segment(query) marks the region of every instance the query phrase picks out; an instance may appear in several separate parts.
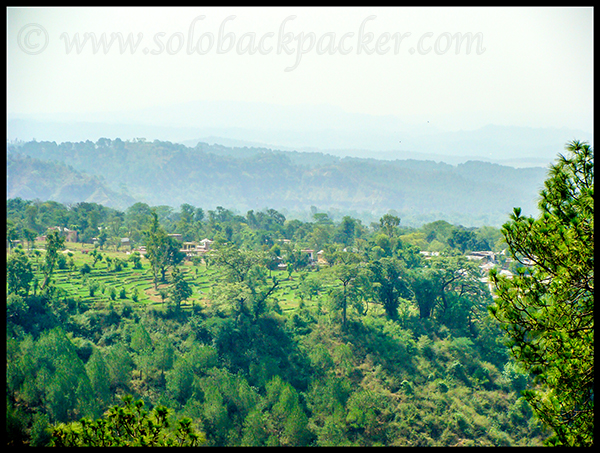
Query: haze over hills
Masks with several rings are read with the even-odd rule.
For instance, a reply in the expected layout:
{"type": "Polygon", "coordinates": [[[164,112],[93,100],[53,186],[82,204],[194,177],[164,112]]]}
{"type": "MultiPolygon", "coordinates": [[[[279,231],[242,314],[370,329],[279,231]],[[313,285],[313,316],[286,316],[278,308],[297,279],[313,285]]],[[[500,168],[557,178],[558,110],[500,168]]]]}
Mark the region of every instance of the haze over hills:
{"type": "Polygon", "coordinates": [[[489,125],[472,130],[447,131],[437,126],[438,117],[412,124],[396,116],[352,113],[330,106],[284,106],[264,103],[224,101],[196,101],[174,105],[108,113],[33,115],[8,115],[7,140],[33,141],[20,146],[8,145],[7,195],[70,202],[76,200],[100,202],[123,210],[136,201],[177,208],[185,202],[208,209],[220,206],[245,212],[250,209],[274,208],[301,215],[311,207],[347,213],[363,219],[373,219],[391,210],[400,213],[406,225],[441,219],[468,225],[501,225],[515,206],[521,206],[526,214],[536,214],[536,201],[548,167],[563,150],[566,142],[575,139],[593,142],[593,135],[580,130],[489,125]],[[33,166],[44,184],[38,184],[28,172],[33,166]]]}
{"type": "Polygon", "coordinates": [[[538,128],[496,125],[491,124],[471,130],[449,131],[438,126],[437,122],[444,123],[441,117],[407,119],[389,115],[373,115],[347,112],[337,107],[307,105],[287,106],[254,102],[222,101],[195,101],[174,105],[108,113],[33,115],[8,115],[7,136],[9,140],[45,140],[58,142],[96,140],[102,137],[128,139],[143,137],[150,141],[157,139],[180,143],[193,147],[199,142],[229,146],[245,146],[271,149],[321,152],[338,156],[363,157],[389,160],[400,159],[431,160],[453,164],[474,160],[493,162],[516,167],[537,166],[546,167],[563,150],[565,142],[574,139],[589,141],[593,146],[593,134],[585,131],[562,128],[538,128]]]}
{"type": "Polygon", "coordinates": [[[404,225],[417,225],[436,220],[445,220],[466,226],[501,225],[515,206],[522,207],[524,214],[536,215],[537,196],[548,169],[536,167],[518,169],[488,162],[470,161],[455,165],[410,159],[389,161],[363,158],[340,157],[322,153],[274,150],[263,148],[233,147],[204,143],[191,147],[171,142],[111,139],[102,138],[96,142],[29,142],[7,145],[7,197],[51,199],[60,202],[93,201],[123,210],[138,200],[152,206],[167,205],[177,210],[184,202],[207,210],[222,206],[244,214],[249,210],[278,209],[288,217],[300,218],[314,209],[337,216],[350,215],[368,222],[377,220],[391,210],[401,216],[404,225]]]}

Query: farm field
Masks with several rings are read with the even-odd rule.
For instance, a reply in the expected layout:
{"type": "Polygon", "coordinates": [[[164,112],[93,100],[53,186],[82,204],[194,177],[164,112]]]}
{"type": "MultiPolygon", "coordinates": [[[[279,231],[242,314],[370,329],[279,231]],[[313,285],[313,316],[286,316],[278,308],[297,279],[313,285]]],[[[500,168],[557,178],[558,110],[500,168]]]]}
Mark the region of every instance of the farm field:
{"type": "MultiPolygon", "coordinates": [[[[141,258],[141,269],[135,269],[130,260],[131,251],[97,250],[103,257],[94,264],[94,258],[90,253],[95,249],[89,244],[67,242],[61,252],[66,258],[68,264],[54,270],[53,279],[58,292],[65,297],[72,298],[89,308],[102,309],[111,306],[116,309],[127,303],[134,307],[150,307],[156,310],[167,310],[169,306],[167,294],[169,283],[158,284],[158,291],[154,289],[150,264],[146,258],[141,258]],[[114,270],[110,263],[116,259],[122,260],[123,266],[121,270],[114,270]],[[80,269],[86,264],[90,267],[89,273],[83,274],[80,269]],[[160,296],[163,289],[165,300],[160,296]]],[[[329,286],[326,279],[318,278],[316,270],[289,273],[282,270],[270,271],[269,279],[277,280],[279,284],[274,296],[282,313],[294,311],[301,304],[308,306],[316,305],[329,286]],[[300,287],[303,281],[313,283],[305,285],[313,290],[300,291],[300,287]]],[[[181,309],[205,308],[210,302],[208,297],[210,289],[219,277],[217,269],[203,262],[198,264],[186,259],[179,267],[192,289],[192,296],[181,305],[181,309]]],[[[36,242],[30,252],[36,278],[40,281],[44,278],[39,269],[45,246],[45,242],[36,242]]]]}

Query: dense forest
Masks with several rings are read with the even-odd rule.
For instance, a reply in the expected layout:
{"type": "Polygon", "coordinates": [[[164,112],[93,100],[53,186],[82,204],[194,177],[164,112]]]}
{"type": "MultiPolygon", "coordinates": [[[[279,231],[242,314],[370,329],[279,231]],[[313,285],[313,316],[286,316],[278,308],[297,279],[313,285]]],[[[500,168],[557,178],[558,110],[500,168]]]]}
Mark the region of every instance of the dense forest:
{"type": "Polygon", "coordinates": [[[431,161],[342,158],[315,152],[280,151],[262,148],[239,148],[203,143],[190,147],[174,143],[139,139],[127,141],[102,138],[95,142],[22,142],[7,144],[7,198],[52,200],[64,203],[93,202],[123,210],[139,201],[153,206],[166,205],[174,207],[187,203],[209,209],[224,205],[235,212],[273,208],[288,216],[310,221],[309,207],[338,213],[338,222],[345,213],[367,222],[376,221],[390,210],[394,210],[406,225],[417,226],[437,220],[472,226],[494,225],[499,227],[517,204],[529,215],[536,214],[536,198],[548,170],[540,167],[518,169],[491,163],[471,161],[456,166],[431,161]]]}
{"type": "Polygon", "coordinates": [[[400,218],[388,215],[368,228],[349,216],[337,225],[323,213],[315,213],[313,222],[288,221],[274,209],[237,216],[223,208],[207,212],[184,204],[178,212],[137,204],[123,212],[92,203],[73,205],[8,199],[7,216],[14,247],[8,258],[31,270],[31,290],[11,293],[8,306],[8,364],[9,401],[20,433],[33,432],[31,441],[42,441],[39,424],[73,421],[85,415],[98,417],[123,394],[132,394],[151,407],[161,404],[195,420],[210,445],[398,445],[485,444],[494,445],[539,444],[546,435],[518,394],[528,380],[508,358],[499,328],[488,321],[485,307],[492,300],[479,269],[463,255],[474,250],[496,251],[501,267],[516,266],[500,254],[505,246],[497,228],[465,229],[440,220],[418,229],[400,227],[400,218]],[[156,231],[182,234],[184,241],[214,240],[211,256],[173,259],[155,291],[151,259],[135,253],[142,244],[149,246],[153,221],[161,217],[156,231]],[[64,243],[69,253],[58,253],[51,281],[43,286],[47,244],[35,238],[56,226],[80,231],[79,243],[64,243]],[[193,291],[178,302],[173,280],[178,272],[193,291]],[[323,261],[312,263],[304,250],[325,251],[323,261]],[[130,235],[131,245],[121,246],[120,238],[130,235]],[[436,303],[430,307],[427,295],[436,293],[436,303]],[[439,251],[439,256],[426,257],[421,251],[439,251]]]}
{"type": "Polygon", "coordinates": [[[290,220],[278,209],[249,210],[244,216],[221,206],[207,210],[185,202],[177,209],[138,202],[123,210],[88,202],[70,203],[12,198],[7,200],[7,445],[112,445],[131,441],[133,445],[286,446],[419,446],[593,444],[593,348],[589,362],[593,333],[593,186],[593,151],[585,147],[579,160],[560,161],[541,193],[543,214],[537,221],[516,211],[502,229],[491,227],[467,228],[439,219],[416,228],[404,226],[394,211],[367,225],[348,214],[338,221],[314,208],[310,221],[290,220]],[[572,300],[551,313],[552,327],[542,326],[551,300],[572,300]],[[534,325],[523,313],[523,303],[536,307],[534,325]],[[574,249],[566,271],[559,264],[574,249]],[[558,350],[548,350],[560,331],[558,350]],[[574,388],[574,395],[565,397],[564,386],[574,388]],[[562,356],[566,344],[571,355],[562,356]]]}

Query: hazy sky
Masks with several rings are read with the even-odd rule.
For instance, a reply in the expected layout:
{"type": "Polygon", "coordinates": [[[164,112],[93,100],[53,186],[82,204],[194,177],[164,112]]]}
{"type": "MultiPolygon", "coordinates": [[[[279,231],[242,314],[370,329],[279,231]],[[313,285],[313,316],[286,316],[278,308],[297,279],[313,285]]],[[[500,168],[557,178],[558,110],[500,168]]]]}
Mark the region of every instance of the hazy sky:
{"type": "Polygon", "coordinates": [[[427,119],[448,130],[477,128],[486,124],[565,127],[592,131],[593,125],[593,8],[279,8],[7,8],[7,115],[67,112],[73,113],[108,112],[201,100],[256,101],[283,105],[326,104],[352,112],[397,116],[411,122],[427,119]],[[104,38],[105,47],[96,44],[104,38]],[[128,39],[128,47],[120,47],[128,39]]]}

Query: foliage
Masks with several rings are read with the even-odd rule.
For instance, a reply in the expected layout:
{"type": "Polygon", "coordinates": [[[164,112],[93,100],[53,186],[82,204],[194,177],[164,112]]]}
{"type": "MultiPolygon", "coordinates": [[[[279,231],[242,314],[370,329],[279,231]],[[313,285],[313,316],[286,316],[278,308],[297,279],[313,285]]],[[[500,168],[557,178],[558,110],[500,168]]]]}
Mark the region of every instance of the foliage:
{"type": "MultiPolygon", "coordinates": [[[[358,159],[343,158],[312,152],[287,152],[262,148],[230,148],[215,144],[199,143],[193,148],[166,141],[129,141],[101,138],[95,143],[89,141],[57,143],[45,141],[32,141],[19,145],[7,144],[7,194],[12,198],[27,196],[64,202],[74,199],[93,201],[97,193],[103,193],[111,207],[126,209],[142,199],[153,205],[185,206],[192,198],[199,206],[227,206],[240,212],[270,206],[291,211],[312,205],[343,210],[351,206],[358,212],[365,213],[364,221],[378,220],[390,209],[397,210],[389,216],[401,218],[405,224],[442,218],[453,223],[467,220],[481,225],[482,218],[490,219],[487,224],[500,225],[515,202],[534,211],[533,197],[544,178],[544,168],[513,168],[485,162],[472,161],[455,166],[431,161],[358,159]]],[[[176,220],[185,236],[193,234],[195,217],[190,221],[190,210],[184,207],[181,219],[176,220]]],[[[80,231],[91,237],[98,236],[85,226],[80,231]]]]}
{"type": "Polygon", "coordinates": [[[347,326],[347,313],[349,305],[359,306],[361,299],[359,289],[359,284],[361,277],[361,269],[357,263],[353,263],[354,259],[349,258],[355,255],[347,254],[342,254],[348,257],[346,260],[340,260],[340,263],[335,265],[331,269],[335,282],[341,284],[341,288],[338,286],[331,289],[330,293],[333,307],[337,310],[341,310],[343,328],[347,326]]]}
{"type": "Polygon", "coordinates": [[[7,279],[8,293],[26,296],[28,295],[30,289],[30,285],[34,277],[31,265],[27,256],[23,253],[17,251],[9,256],[6,263],[7,269],[7,279]]]}
{"type": "Polygon", "coordinates": [[[398,315],[398,307],[402,298],[410,298],[411,294],[405,274],[405,270],[397,260],[384,258],[373,262],[370,267],[375,298],[384,308],[387,315],[390,319],[397,319],[398,315]]]}
{"type": "Polygon", "coordinates": [[[229,310],[238,324],[245,318],[255,321],[268,309],[268,299],[277,288],[280,283],[275,279],[271,279],[271,283],[268,282],[266,274],[261,264],[265,262],[264,253],[241,250],[229,242],[219,247],[212,261],[223,273],[223,282],[215,286],[214,294],[218,301],[229,310]]]}
{"type": "Polygon", "coordinates": [[[124,407],[114,406],[106,412],[105,417],[95,420],[84,418],[79,421],[68,424],[59,424],[53,428],[50,446],[59,447],[135,447],[164,446],[168,447],[197,446],[202,444],[205,440],[203,434],[197,433],[192,424],[192,420],[184,417],[176,421],[174,430],[169,419],[169,410],[163,406],[157,406],[149,413],[143,409],[144,404],[141,400],[133,401],[133,397],[127,396],[122,398],[124,407]]]}
{"type": "Polygon", "coordinates": [[[85,371],[83,363],[76,354],[74,346],[65,335],[64,331],[58,327],[43,333],[37,341],[30,339],[22,344],[19,362],[15,366],[19,368],[12,370],[11,385],[14,390],[18,390],[24,402],[30,405],[38,405],[42,400],[48,409],[48,414],[51,421],[70,420],[78,414],[87,415],[91,408],[91,389],[89,379],[85,371]]]}
{"type": "Polygon", "coordinates": [[[170,299],[175,305],[177,309],[180,309],[181,303],[187,300],[192,294],[192,289],[188,283],[179,269],[175,267],[172,272],[172,285],[170,289],[170,299]]]}
{"type": "Polygon", "coordinates": [[[158,220],[158,216],[154,210],[152,213],[152,221],[149,229],[144,232],[146,249],[147,251],[146,256],[150,262],[153,274],[154,287],[158,290],[159,273],[162,282],[164,281],[166,273],[169,268],[178,264],[182,261],[184,256],[180,249],[179,245],[175,239],[169,236],[159,224],[158,220]]]}
{"type": "Polygon", "coordinates": [[[555,444],[574,446],[593,444],[594,369],[593,234],[593,149],[587,144],[574,141],[567,145],[568,156],[560,155],[550,171],[541,194],[539,218],[523,217],[518,207],[502,230],[514,258],[522,263],[526,260],[534,264],[510,280],[491,273],[497,288],[498,299],[490,311],[501,323],[507,334],[511,352],[521,367],[534,375],[536,385],[523,394],[542,421],[556,432],[555,444]]]}
{"type": "MultiPolygon", "coordinates": [[[[443,445],[540,445],[547,434],[518,393],[529,381],[523,371],[509,364],[499,327],[484,315],[489,296],[480,292],[478,269],[447,243],[454,225],[435,224],[436,238],[428,242],[425,230],[402,227],[395,213],[367,227],[353,217],[315,211],[313,221],[288,220],[274,209],[240,215],[222,207],[204,213],[189,204],[177,212],[167,206],[134,205],[123,213],[94,205],[62,209],[61,205],[7,200],[12,224],[19,235],[25,221],[42,229],[76,212],[79,223],[108,231],[104,249],[86,253],[89,244],[67,243],[76,267],[54,268],[50,290],[38,295],[31,291],[7,294],[7,418],[11,445],[47,445],[47,425],[62,426],[63,441],[82,442],[82,432],[95,442],[110,423],[105,414],[125,395],[132,395],[131,420],[145,412],[132,401],[144,400],[144,407],[168,407],[176,420],[187,417],[196,431],[204,432],[208,446],[443,445]],[[163,268],[153,268],[147,254],[112,249],[110,237],[120,231],[135,241],[160,244],[171,233],[184,233],[193,240],[215,239],[208,253],[163,268]],[[419,316],[423,293],[419,289],[418,276],[434,289],[429,316],[419,316]],[[440,256],[424,256],[417,245],[435,242],[440,256]],[[180,309],[160,302],[169,299],[180,309]],[[277,264],[289,264],[284,271],[277,264]]],[[[33,275],[30,288],[43,279],[44,254],[37,240],[31,250],[10,249],[7,257],[29,263],[33,275]]],[[[158,425],[149,410],[140,428],[146,430],[145,442],[153,442],[146,420],[158,425]]],[[[177,424],[168,417],[169,427],[160,431],[173,440],[177,424]]],[[[28,279],[26,270],[14,275],[28,279]]]]}
{"type": "Polygon", "coordinates": [[[58,252],[64,248],[64,244],[65,242],[64,237],[59,236],[58,231],[51,231],[46,238],[46,249],[44,266],[42,267],[44,275],[44,280],[39,288],[44,289],[51,283],[51,279],[59,256],[58,252]]]}

